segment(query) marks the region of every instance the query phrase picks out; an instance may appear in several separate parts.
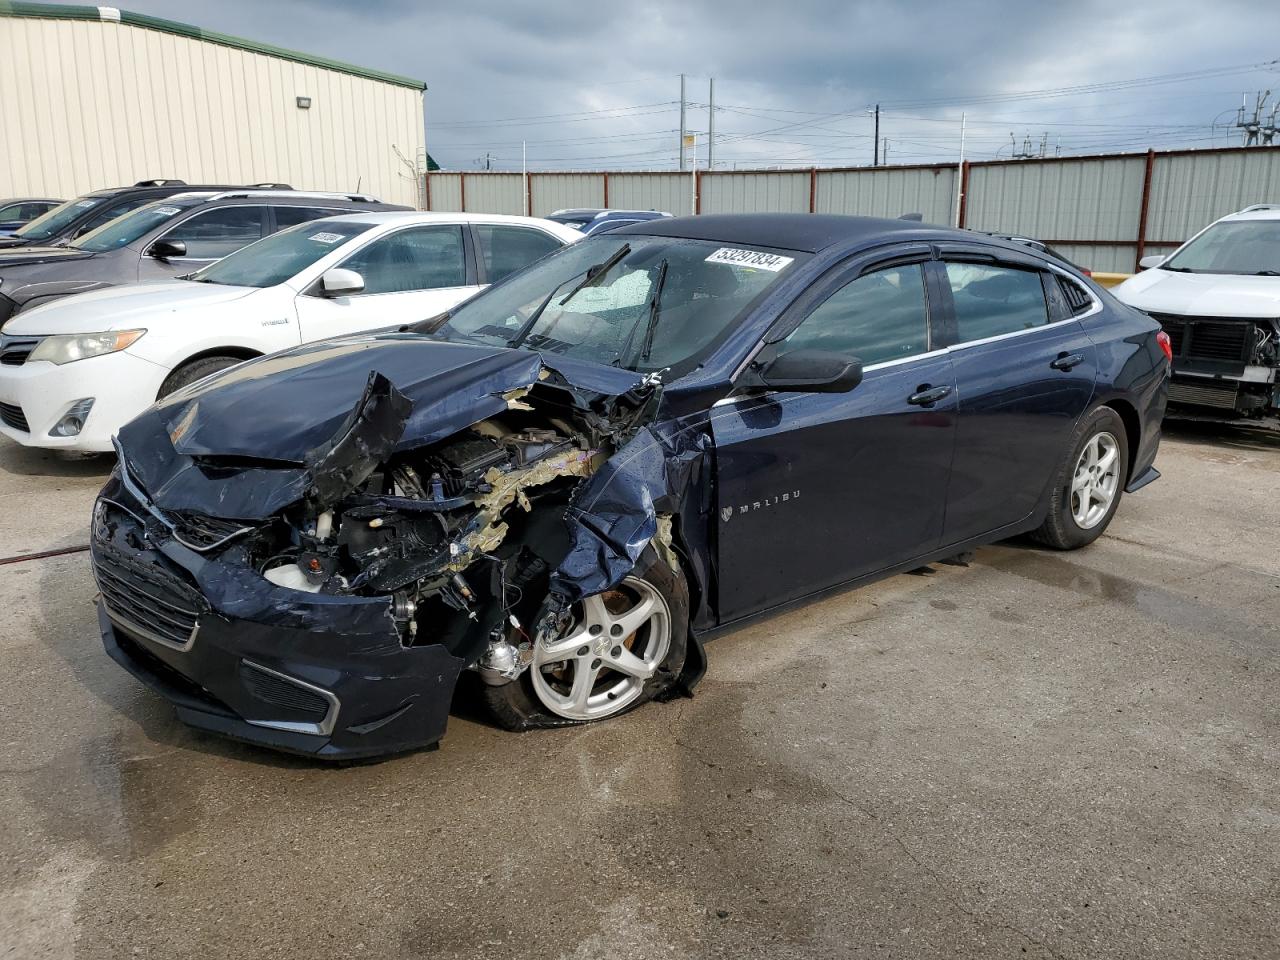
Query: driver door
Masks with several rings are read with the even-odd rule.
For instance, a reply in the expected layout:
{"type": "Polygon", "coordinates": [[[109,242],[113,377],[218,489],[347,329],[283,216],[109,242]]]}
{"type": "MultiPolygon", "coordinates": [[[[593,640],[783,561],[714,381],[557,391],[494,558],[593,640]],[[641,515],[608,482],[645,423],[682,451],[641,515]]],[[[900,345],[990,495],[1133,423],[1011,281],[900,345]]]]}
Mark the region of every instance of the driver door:
{"type": "Polygon", "coordinates": [[[864,362],[864,381],[849,393],[768,392],[721,401],[711,413],[716,448],[718,603],[720,623],[727,622],[902,563],[938,548],[942,534],[946,494],[956,430],[955,381],[947,352],[934,348],[933,315],[923,264],[931,254],[925,246],[904,257],[853,268],[825,284],[817,301],[801,306],[801,320],[776,350],[816,348],[857,356],[864,362]]]}
{"type": "Polygon", "coordinates": [[[405,228],[377,237],[334,266],[357,272],[365,282],[361,293],[327,298],[317,280],[296,301],[303,343],[394,325],[417,322],[443,312],[480,290],[473,261],[469,255],[463,226],[435,224],[405,228]]]}

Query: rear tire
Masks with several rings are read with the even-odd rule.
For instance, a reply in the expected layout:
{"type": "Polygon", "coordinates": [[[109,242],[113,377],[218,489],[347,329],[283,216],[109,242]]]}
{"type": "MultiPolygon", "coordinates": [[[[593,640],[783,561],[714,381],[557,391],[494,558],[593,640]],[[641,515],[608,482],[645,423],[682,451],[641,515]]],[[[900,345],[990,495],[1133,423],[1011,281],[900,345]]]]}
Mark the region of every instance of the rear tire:
{"type": "Polygon", "coordinates": [[[571,623],[563,635],[535,655],[534,663],[514,682],[484,688],[483,700],[497,723],[509,730],[572,725],[617,717],[647,702],[677,682],[684,665],[688,630],[688,588],[682,572],[675,570],[649,546],[630,576],[615,588],[573,605],[571,623]],[[640,608],[647,618],[632,631],[624,618],[640,608]],[[650,677],[636,676],[642,665],[652,669],[650,677]],[[586,672],[590,682],[574,683],[580,671],[586,672]],[[611,662],[633,671],[628,673],[610,669],[611,662]],[[611,637],[610,628],[616,626],[620,629],[611,637]]]}
{"type": "Polygon", "coordinates": [[[200,358],[183,364],[172,371],[162,384],[157,395],[157,400],[162,399],[174,392],[216,372],[243,362],[242,358],[223,355],[214,355],[200,358]]]}
{"type": "Polygon", "coordinates": [[[1059,550],[1078,549],[1098,539],[1107,528],[1119,505],[1128,473],[1129,454],[1124,423],[1114,410],[1104,406],[1097,408],[1083,418],[1077,427],[1054,482],[1047,515],[1043,523],[1030,537],[1038,542],[1059,550]]]}

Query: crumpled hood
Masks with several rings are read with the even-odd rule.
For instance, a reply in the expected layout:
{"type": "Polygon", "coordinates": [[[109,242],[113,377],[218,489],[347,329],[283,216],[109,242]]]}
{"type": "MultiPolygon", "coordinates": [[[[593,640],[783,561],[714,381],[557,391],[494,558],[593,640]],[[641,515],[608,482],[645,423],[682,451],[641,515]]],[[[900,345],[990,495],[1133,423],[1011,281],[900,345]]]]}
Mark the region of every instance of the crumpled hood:
{"type": "MultiPolygon", "coordinates": [[[[87,292],[30,308],[12,319],[5,327],[6,334],[45,335],[94,332],[113,329],[146,328],[175,314],[185,314],[194,309],[217,306],[257,293],[256,288],[209,284],[178,280],[163,280],[154,282],[111,287],[87,292]]],[[[196,322],[191,316],[178,316],[175,321],[182,323],[196,322]]]]}
{"type": "Polygon", "coordinates": [[[1188,274],[1154,268],[1140,273],[1111,290],[1122,302],[1147,312],[1168,313],[1191,316],[1269,318],[1280,317],[1280,278],[1215,274],[1188,274]]]}
{"type": "Polygon", "coordinates": [[[389,333],[318,342],[238,365],[170,396],[122,428],[118,437],[130,472],[159,508],[189,510],[226,518],[251,519],[266,517],[300,498],[309,483],[304,461],[337,433],[361,399],[373,370],[384,376],[413,404],[396,450],[431,444],[508,408],[503,394],[535,384],[546,368],[570,390],[617,396],[640,385],[644,378],[634,372],[521,350],[437,341],[415,334],[389,333]]]}
{"type": "MultiPolygon", "coordinates": [[[[0,252],[0,271],[13,267],[35,264],[89,259],[95,256],[94,252],[61,246],[12,246],[14,248],[0,252]]],[[[4,246],[2,241],[7,238],[0,238],[0,247],[4,246]]]]}

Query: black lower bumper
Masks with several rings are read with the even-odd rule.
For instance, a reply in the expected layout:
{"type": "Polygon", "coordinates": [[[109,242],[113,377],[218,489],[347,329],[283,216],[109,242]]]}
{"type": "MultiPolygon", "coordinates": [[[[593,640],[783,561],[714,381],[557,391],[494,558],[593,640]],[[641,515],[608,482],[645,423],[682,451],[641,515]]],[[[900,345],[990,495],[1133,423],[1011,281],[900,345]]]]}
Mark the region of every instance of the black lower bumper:
{"type": "Polygon", "coordinates": [[[183,721],[195,727],[257,745],[328,760],[360,759],[421,748],[442,739],[462,662],[439,644],[403,647],[383,599],[313,595],[275,586],[233,561],[208,560],[171,541],[157,544],[139,538],[140,527],[125,519],[102,528],[95,523],[92,558],[101,593],[97,609],[105,651],[118,663],[172,703],[183,721]]]}

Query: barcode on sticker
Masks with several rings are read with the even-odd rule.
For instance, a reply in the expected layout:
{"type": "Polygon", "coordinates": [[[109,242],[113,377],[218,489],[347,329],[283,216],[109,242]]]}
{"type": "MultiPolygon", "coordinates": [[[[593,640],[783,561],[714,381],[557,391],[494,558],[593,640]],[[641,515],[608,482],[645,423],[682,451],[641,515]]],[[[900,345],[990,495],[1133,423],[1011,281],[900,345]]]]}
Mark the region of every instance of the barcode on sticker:
{"type": "Polygon", "coordinates": [[[794,258],[753,250],[733,248],[720,248],[705,259],[709,263],[717,263],[761,269],[773,272],[779,272],[792,263],[794,258]]]}
{"type": "Polygon", "coordinates": [[[326,244],[331,244],[339,241],[343,239],[342,235],[334,233],[323,232],[312,235],[307,239],[326,244]]]}

